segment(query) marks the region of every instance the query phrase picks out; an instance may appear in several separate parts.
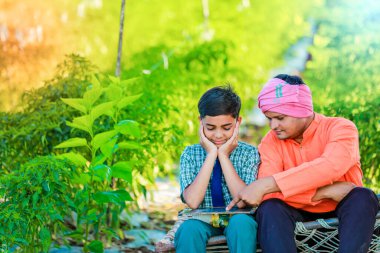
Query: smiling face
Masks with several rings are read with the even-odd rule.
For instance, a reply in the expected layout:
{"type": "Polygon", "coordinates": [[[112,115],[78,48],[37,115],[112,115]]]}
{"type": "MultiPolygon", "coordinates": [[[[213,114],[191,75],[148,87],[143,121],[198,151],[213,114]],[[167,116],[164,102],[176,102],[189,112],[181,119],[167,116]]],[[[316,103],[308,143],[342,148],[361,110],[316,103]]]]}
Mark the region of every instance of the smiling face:
{"type": "Polygon", "coordinates": [[[235,118],[230,115],[219,115],[217,116],[205,116],[201,121],[202,126],[203,124],[205,137],[218,147],[218,148],[228,141],[232,136],[237,122],[241,122],[241,117],[235,118]]]}
{"type": "Polygon", "coordinates": [[[293,139],[299,143],[302,141],[304,132],[310,124],[313,118],[312,117],[304,118],[297,118],[278,113],[268,111],[263,114],[269,119],[270,123],[270,128],[275,132],[278,139],[282,140],[289,139],[293,139]]]}

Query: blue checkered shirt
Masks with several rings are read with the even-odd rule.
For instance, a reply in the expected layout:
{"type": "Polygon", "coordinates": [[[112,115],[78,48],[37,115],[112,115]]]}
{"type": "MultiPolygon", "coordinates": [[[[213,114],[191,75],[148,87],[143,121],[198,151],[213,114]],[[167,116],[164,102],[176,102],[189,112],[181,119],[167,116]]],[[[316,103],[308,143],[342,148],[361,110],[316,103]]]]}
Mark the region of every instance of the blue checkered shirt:
{"type": "MultiPolygon", "coordinates": [[[[258,150],[253,146],[239,141],[237,146],[230,155],[230,159],[238,175],[247,185],[254,181],[257,178],[258,168],[260,161],[258,150]]],[[[183,196],[183,191],[193,182],[200,170],[206,158],[207,154],[206,152],[200,144],[197,144],[186,147],[180,158],[180,175],[181,197],[182,201],[185,203],[183,196]]],[[[206,191],[205,198],[198,208],[208,208],[212,207],[211,184],[212,175],[206,191]]],[[[226,205],[231,202],[232,198],[223,175],[222,178],[222,185],[224,201],[226,205]]]]}

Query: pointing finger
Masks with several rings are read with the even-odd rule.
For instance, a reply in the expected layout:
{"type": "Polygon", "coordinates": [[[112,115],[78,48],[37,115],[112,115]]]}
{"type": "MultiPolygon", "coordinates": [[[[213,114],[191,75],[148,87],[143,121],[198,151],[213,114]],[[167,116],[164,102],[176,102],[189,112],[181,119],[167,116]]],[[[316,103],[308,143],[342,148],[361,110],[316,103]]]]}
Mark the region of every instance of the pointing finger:
{"type": "Polygon", "coordinates": [[[226,208],[227,212],[228,211],[234,207],[241,199],[241,198],[237,196],[238,197],[236,197],[230,202],[226,208]]]}

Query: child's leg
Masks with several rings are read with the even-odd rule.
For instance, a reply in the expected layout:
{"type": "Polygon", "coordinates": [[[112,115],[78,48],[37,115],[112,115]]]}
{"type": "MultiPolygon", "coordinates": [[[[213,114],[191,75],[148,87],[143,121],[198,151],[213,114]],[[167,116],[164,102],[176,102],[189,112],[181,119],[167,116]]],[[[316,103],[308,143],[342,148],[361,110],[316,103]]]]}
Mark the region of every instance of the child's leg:
{"type": "Polygon", "coordinates": [[[206,253],[206,247],[208,239],[213,236],[222,234],[222,230],[217,228],[212,227],[211,225],[201,221],[200,220],[190,219],[181,224],[177,231],[175,235],[174,241],[174,245],[177,253],[206,253]]]}
{"type": "Polygon", "coordinates": [[[227,239],[228,246],[231,253],[251,253],[256,252],[257,234],[257,223],[251,215],[243,214],[236,214],[230,218],[229,223],[224,232],[227,239]]]}

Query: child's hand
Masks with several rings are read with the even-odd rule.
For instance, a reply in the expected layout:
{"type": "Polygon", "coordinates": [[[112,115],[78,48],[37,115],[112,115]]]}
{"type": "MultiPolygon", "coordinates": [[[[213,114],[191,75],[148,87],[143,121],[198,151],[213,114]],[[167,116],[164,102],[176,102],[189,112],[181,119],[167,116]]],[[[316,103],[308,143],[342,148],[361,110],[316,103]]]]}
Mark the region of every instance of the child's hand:
{"type": "Polygon", "coordinates": [[[218,151],[217,146],[208,139],[207,138],[204,133],[204,128],[202,124],[201,123],[199,131],[200,139],[200,145],[206,150],[207,154],[213,153],[217,154],[218,151]]]}
{"type": "Polygon", "coordinates": [[[239,127],[240,123],[237,121],[235,126],[233,134],[229,140],[221,146],[219,147],[218,152],[218,156],[222,155],[229,156],[234,149],[238,146],[238,139],[239,127]]]}

